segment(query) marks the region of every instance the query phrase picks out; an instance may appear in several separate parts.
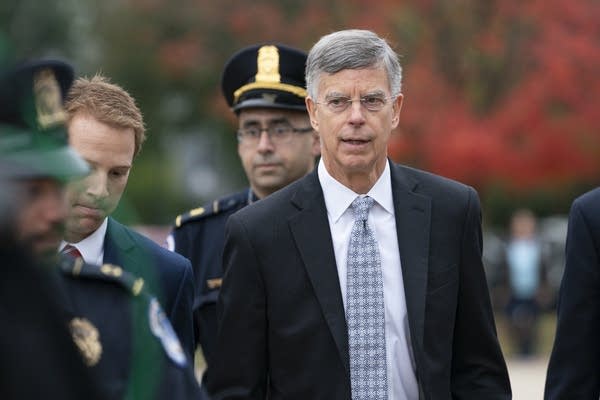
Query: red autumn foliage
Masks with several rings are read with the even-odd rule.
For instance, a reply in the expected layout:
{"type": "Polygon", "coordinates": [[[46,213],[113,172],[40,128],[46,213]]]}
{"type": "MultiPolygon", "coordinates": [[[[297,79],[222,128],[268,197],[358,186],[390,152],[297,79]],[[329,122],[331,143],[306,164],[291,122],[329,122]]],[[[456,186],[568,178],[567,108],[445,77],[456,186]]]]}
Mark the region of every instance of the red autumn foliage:
{"type": "Polygon", "coordinates": [[[254,1],[252,7],[243,2],[223,0],[216,4],[208,0],[189,1],[183,10],[173,10],[167,1],[159,8],[156,0],[131,0],[146,12],[171,14],[182,32],[160,40],[157,56],[162,73],[175,78],[197,74],[198,68],[204,68],[199,113],[231,119],[218,93],[220,69],[227,58],[240,47],[260,41],[281,41],[307,50],[319,37],[334,30],[352,27],[371,29],[386,37],[402,56],[405,100],[400,125],[389,147],[389,154],[394,159],[472,184],[482,191],[499,183],[508,189],[524,192],[538,188],[557,188],[573,182],[593,183],[600,173],[600,6],[596,0],[535,0],[524,2],[517,0],[471,0],[449,1],[442,0],[382,1],[349,0],[341,1],[254,1]]]}
{"type": "MultiPolygon", "coordinates": [[[[474,53],[482,63],[468,66],[469,76],[462,76],[460,68],[449,74],[438,74],[445,67],[439,64],[439,57],[422,50],[406,68],[406,98],[400,134],[390,146],[391,157],[399,160],[417,157],[421,166],[435,172],[461,180],[483,189],[500,181],[506,188],[521,191],[565,185],[574,182],[594,182],[600,170],[600,50],[599,5],[593,1],[574,2],[559,0],[533,2],[525,5],[519,1],[493,1],[497,7],[487,23],[465,32],[463,45],[448,41],[452,51],[474,53]],[[473,83],[477,91],[492,88],[483,98],[486,106],[472,101],[473,83]],[[484,75],[486,62],[501,64],[495,73],[484,75]],[[500,83],[501,90],[493,89],[494,79],[500,83]],[[506,27],[521,27],[513,34],[506,27]],[[519,56],[511,59],[511,53],[517,52],[519,56]]],[[[440,7],[420,9],[427,14],[433,25],[440,24],[442,32],[452,27],[451,18],[441,17],[440,7]]],[[[424,43],[424,49],[436,48],[436,42],[424,43]]],[[[466,55],[459,55],[456,59],[466,62],[466,55]]]]}

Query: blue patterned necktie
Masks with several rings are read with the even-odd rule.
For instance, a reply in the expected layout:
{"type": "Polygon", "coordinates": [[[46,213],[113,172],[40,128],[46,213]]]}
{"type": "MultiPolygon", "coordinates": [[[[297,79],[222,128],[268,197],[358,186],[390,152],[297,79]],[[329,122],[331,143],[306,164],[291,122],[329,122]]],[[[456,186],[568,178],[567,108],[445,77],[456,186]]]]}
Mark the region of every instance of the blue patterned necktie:
{"type": "Polygon", "coordinates": [[[387,400],[387,375],[385,332],[385,323],[383,285],[380,256],[374,235],[367,222],[368,213],[374,202],[369,196],[356,198],[351,205],[355,219],[351,233],[348,251],[347,272],[346,313],[348,328],[352,400],[387,400]]]}

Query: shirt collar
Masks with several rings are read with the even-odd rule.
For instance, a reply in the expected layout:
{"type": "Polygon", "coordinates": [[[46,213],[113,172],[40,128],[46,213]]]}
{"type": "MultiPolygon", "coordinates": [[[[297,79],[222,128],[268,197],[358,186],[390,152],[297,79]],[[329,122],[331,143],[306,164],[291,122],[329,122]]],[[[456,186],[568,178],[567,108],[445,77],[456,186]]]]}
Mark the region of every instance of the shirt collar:
{"type": "MultiPolygon", "coordinates": [[[[342,184],[330,175],[321,159],[318,166],[318,176],[323,192],[327,210],[331,217],[332,221],[336,222],[359,195],[347,187],[342,184]]],[[[383,172],[374,185],[369,191],[367,195],[371,197],[387,212],[394,215],[393,198],[391,188],[391,177],[389,163],[386,162],[383,172]]]]}
{"type": "Polygon", "coordinates": [[[259,200],[259,199],[255,193],[253,192],[252,188],[248,188],[247,201],[247,203],[248,205],[253,203],[259,200]]]}
{"type": "Polygon", "coordinates": [[[59,252],[68,244],[70,244],[76,247],[82,255],[83,259],[87,262],[96,263],[97,260],[103,260],[104,240],[107,229],[107,218],[105,218],[99,228],[90,235],[79,242],[75,243],[69,243],[63,240],[59,248],[59,252]]]}
{"type": "Polygon", "coordinates": [[[367,194],[369,196],[373,198],[377,204],[378,204],[387,212],[392,215],[395,215],[393,199],[391,187],[391,174],[390,169],[389,162],[386,162],[383,172],[375,184],[367,194]]]}

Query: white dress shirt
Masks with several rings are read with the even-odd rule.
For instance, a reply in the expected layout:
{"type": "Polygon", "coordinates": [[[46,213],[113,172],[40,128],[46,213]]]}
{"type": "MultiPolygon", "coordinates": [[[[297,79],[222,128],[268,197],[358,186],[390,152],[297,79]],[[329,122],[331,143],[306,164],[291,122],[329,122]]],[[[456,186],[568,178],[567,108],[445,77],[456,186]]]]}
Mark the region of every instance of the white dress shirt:
{"type": "Polygon", "coordinates": [[[86,238],[77,243],[68,243],[63,240],[59,248],[59,253],[68,244],[77,248],[81,254],[85,262],[90,264],[99,265],[103,265],[104,249],[104,241],[107,228],[107,218],[106,217],[99,228],[86,238]]]}
{"type": "MultiPolygon", "coordinates": [[[[367,195],[375,200],[368,216],[368,223],[372,230],[378,243],[381,260],[385,309],[385,323],[386,353],[389,400],[418,400],[418,387],[411,345],[405,295],[396,227],[389,163],[386,163],[384,171],[367,195]]],[[[346,308],[347,256],[351,230],[354,222],[354,215],[349,206],[359,195],[333,178],[326,169],[321,159],[318,166],[318,175],[324,196],[334,249],[344,309],[346,308]]]]}

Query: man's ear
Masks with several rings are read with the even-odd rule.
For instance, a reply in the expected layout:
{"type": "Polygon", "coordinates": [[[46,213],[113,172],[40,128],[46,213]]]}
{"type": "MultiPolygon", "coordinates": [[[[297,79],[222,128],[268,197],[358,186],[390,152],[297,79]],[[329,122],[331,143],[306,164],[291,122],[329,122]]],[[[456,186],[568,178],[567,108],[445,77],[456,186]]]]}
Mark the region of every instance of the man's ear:
{"type": "Polygon", "coordinates": [[[311,125],[315,131],[319,131],[318,126],[319,128],[319,126],[316,114],[317,112],[316,108],[316,104],[308,95],[305,100],[306,107],[309,115],[311,125]]]}
{"type": "Polygon", "coordinates": [[[392,129],[394,129],[398,126],[400,117],[400,112],[402,107],[403,101],[403,95],[399,94],[394,101],[392,105],[393,109],[392,122],[392,129]]]}

